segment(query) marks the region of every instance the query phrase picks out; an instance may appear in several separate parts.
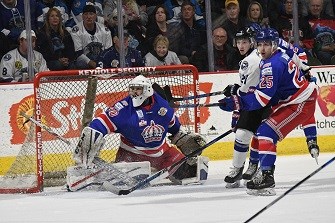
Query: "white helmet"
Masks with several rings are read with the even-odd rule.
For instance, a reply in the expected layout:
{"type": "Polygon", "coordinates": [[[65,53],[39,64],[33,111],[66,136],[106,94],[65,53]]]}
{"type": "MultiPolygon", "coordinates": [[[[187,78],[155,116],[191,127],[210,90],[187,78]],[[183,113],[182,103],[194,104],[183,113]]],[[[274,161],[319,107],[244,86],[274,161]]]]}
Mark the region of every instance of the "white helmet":
{"type": "MultiPolygon", "coordinates": [[[[143,75],[139,75],[136,77],[130,82],[129,87],[143,87],[143,89],[142,94],[138,95],[131,95],[134,108],[139,106],[148,98],[153,95],[154,90],[153,92],[152,84],[149,79],[145,77],[143,75]]],[[[130,89],[129,90],[130,92],[130,89]]]]}

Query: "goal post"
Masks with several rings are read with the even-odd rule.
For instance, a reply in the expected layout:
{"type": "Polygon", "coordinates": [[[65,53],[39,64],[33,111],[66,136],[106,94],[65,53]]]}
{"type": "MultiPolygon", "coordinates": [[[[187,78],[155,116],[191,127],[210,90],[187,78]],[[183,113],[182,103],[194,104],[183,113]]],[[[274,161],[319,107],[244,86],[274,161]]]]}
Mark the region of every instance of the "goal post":
{"type": "MultiPolygon", "coordinates": [[[[38,73],[34,80],[34,92],[35,104],[34,119],[48,127],[63,138],[71,142],[69,145],[40,127],[30,122],[30,126],[26,139],[17,155],[5,174],[0,176],[0,193],[32,193],[42,191],[44,186],[53,186],[64,185],[66,181],[66,168],[75,164],[72,158],[72,152],[78,142],[83,125],[87,124],[91,118],[102,112],[107,108],[128,95],[128,84],[137,75],[141,74],[149,78],[151,82],[159,84],[162,88],[167,85],[171,88],[173,97],[177,98],[197,95],[199,90],[198,71],[193,65],[173,65],[171,66],[143,67],[115,68],[107,69],[51,71],[38,73]]],[[[175,112],[186,131],[199,132],[200,128],[200,113],[199,108],[175,108],[175,112]]],[[[113,162],[120,142],[120,135],[113,133],[106,136],[106,142],[99,156],[107,162],[113,162]]],[[[193,104],[198,103],[198,98],[182,102],[193,104]]]]}

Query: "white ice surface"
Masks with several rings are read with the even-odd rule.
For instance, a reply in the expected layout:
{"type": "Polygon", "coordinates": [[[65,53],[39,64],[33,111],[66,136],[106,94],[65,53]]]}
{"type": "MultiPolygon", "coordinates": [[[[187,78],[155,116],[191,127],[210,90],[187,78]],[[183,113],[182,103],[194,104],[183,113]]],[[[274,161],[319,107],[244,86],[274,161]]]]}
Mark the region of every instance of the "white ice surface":
{"type": "MultiPolygon", "coordinates": [[[[226,189],[223,180],[224,176],[228,174],[231,161],[211,161],[209,168],[209,180],[203,185],[173,186],[157,186],[135,191],[127,196],[118,196],[109,192],[99,191],[64,192],[60,187],[54,188],[46,188],[44,192],[36,194],[6,194],[0,195],[0,222],[67,222],[72,223],[76,222],[123,223],[158,223],[171,222],[194,223],[201,222],[206,223],[241,222],[245,221],[262,209],[329,160],[333,158],[335,154],[321,154],[319,158],[319,166],[309,155],[295,156],[281,156],[277,158],[275,176],[277,196],[268,197],[258,197],[247,195],[244,187],[235,189],[226,189]]],[[[335,162],[332,162],[291,192],[259,214],[252,222],[269,222],[273,223],[304,222],[335,222],[335,162]]]]}

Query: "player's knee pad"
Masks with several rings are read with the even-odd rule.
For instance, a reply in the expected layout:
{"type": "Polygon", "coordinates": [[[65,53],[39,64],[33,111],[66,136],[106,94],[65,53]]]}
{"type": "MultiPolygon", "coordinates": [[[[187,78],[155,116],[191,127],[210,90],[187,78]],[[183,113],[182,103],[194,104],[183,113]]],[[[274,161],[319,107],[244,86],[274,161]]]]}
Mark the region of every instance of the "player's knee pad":
{"type": "Polygon", "coordinates": [[[196,160],[196,162],[185,162],[169,177],[171,181],[177,184],[186,184],[197,183],[201,183],[206,180],[207,180],[208,174],[208,164],[209,160],[208,157],[201,156],[190,158],[196,160]],[[194,164],[189,164],[192,163],[194,164]]]}
{"type": "Polygon", "coordinates": [[[235,141],[240,144],[247,145],[249,145],[250,141],[254,134],[251,131],[243,129],[237,129],[235,135],[235,141]]]}
{"type": "Polygon", "coordinates": [[[77,165],[79,165],[90,166],[95,156],[98,156],[99,152],[103,146],[105,142],[105,141],[104,137],[102,133],[96,130],[89,127],[85,127],[82,132],[78,144],[75,149],[73,155],[73,157],[77,165]]]}

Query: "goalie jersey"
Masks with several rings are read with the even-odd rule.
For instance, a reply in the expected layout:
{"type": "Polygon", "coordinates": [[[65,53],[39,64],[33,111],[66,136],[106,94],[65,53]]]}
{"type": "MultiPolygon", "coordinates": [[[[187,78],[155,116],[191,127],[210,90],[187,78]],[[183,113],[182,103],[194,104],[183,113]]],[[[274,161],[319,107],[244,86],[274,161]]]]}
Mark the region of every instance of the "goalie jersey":
{"type": "Polygon", "coordinates": [[[159,157],[170,147],[163,146],[166,142],[166,136],[168,132],[174,135],[180,130],[180,124],[178,118],[175,116],[174,111],[168,104],[169,103],[156,93],[152,95],[153,104],[144,107],[140,106],[135,108],[132,104],[132,98],[129,96],[118,102],[91,121],[90,127],[100,132],[104,135],[113,132],[121,134],[121,142],[120,147],[131,152],[152,157],[159,157]]]}

